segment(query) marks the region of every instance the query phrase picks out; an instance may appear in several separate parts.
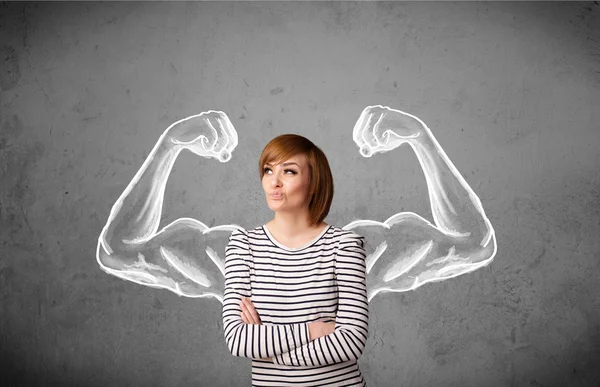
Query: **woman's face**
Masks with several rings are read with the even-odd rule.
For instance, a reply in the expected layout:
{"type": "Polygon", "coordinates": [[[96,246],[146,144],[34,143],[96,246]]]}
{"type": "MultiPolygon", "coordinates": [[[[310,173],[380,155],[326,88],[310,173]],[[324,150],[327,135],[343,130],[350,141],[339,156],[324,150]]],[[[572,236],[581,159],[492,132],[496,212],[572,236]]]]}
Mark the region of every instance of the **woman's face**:
{"type": "Polygon", "coordinates": [[[266,199],[269,207],[272,211],[305,211],[308,207],[308,196],[310,180],[310,169],[306,155],[302,154],[298,154],[276,165],[269,163],[263,166],[264,170],[264,175],[262,181],[262,185],[266,195],[266,199]]]}

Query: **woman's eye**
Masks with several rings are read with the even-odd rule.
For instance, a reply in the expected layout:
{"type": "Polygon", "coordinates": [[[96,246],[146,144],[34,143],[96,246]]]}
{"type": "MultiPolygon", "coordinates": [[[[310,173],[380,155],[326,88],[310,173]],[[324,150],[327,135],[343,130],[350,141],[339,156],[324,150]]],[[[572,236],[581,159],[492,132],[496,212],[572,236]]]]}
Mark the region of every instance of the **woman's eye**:
{"type": "MultiPolygon", "coordinates": [[[[290,169],[286,169],[285,168],[284,173],[292,172],[290,173],[294,175],[298,173],[294,170],[290,169]]],[[[263,170],[263,171],[266,175],[269,171],[273,172],[272,171],[270,168],[266,167],[263,170]]]]}

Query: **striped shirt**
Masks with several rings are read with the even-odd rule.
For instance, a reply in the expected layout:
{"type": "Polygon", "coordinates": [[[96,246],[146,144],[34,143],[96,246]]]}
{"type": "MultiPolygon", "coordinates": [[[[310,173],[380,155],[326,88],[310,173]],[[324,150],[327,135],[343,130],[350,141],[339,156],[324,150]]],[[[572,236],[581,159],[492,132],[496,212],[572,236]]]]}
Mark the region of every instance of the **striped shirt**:
{"type": "Polygon", "coordinates": [[[226,249],[225,284],[223,307],[224,337],[232,355],[252,358],[252,386],[367,386],[356,362],[365,348],[368,332],[368,306],[366,286],[364,238],[351,231],[328,225],[316,239],[300,248],[288,248],[274,239],[264,225],[250,230],[236,230],[231,235],[226,249]],[[308,322],[319,321],[335,322],[335,331],[331,334],[309,341],[308,322]],[[250,297],[262,324],[244,324],[241,318],[240,302],[242,297],[250,297]]]}

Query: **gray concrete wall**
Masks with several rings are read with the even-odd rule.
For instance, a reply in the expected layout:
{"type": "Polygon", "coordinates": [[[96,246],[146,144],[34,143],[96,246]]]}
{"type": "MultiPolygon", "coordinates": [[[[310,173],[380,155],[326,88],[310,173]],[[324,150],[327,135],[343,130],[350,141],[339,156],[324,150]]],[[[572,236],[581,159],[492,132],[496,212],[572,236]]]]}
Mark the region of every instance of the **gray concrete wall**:
{"type": "Polygon", "coordinates": [[[186,214],[210,225],[235,223],[250,228],[270,220],[255,166],[262,147],[274,136],[288,132],[304,134],[322,148],[330,159],[337,189],[328,222],[341,226],[357,218],[382,220],[399,211],[413,211],[430,217],[424,177],[409,148],[364,160],[351,138],[352,127],[365,105],[383,104],[415,114],[429,125],[442,146],[480,198],[498,236],[496,261],[481,270],[407,293],[379,295],[371,302],[371,336],[360,364],[370,386],[597,386],[600,382],[600,304],[599,283],[600,155],[600,7],[594,3],[295,3],[216,3],[1,3],[0,15],[0,384],[36,386],[249,386],[250,361],[230,356],[223,341],[219,301],[181,298],[168,291],[148,288],[102,273],[94,257],[97,239],[112,206],[165,128],[175,120],[210,109],[225,110],[238,130],[240,143],[231,162],[222,164],[185,154],[177,163],[166,194],[164,224],[186,214]]]}

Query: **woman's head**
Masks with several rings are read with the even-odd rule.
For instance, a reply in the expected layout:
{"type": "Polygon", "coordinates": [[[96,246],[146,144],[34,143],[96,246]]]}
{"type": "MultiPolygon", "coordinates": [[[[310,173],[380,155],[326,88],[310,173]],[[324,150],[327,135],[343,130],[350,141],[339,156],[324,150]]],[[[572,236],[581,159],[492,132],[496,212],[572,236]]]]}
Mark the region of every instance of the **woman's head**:
{"type": "Polygon", "coordinates": [[[326,218],[332,202],[334,191],[333,179],[327,158],[320,148],[304,137],[293,134],[284,134],[273,139],[266,145],[259,159],[259,172],[263,187],[265,191],[270,208],[275,211],[279,209],[294,210],[308,209],[310,225],[318,224],[326,218]],[[273,193],[281,193],[281,198],[269,196],[273,193]]]}

